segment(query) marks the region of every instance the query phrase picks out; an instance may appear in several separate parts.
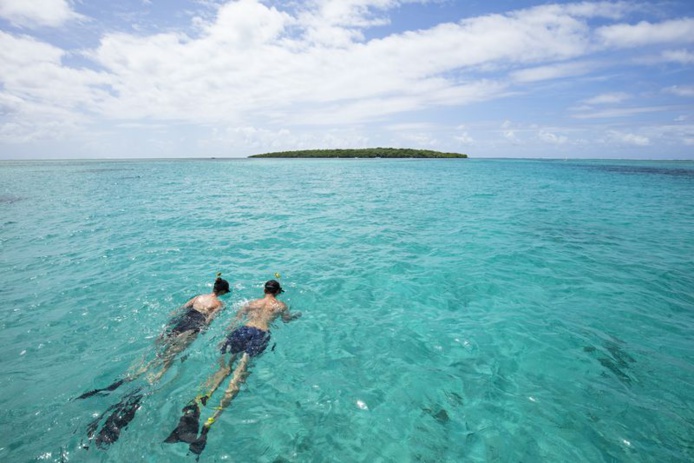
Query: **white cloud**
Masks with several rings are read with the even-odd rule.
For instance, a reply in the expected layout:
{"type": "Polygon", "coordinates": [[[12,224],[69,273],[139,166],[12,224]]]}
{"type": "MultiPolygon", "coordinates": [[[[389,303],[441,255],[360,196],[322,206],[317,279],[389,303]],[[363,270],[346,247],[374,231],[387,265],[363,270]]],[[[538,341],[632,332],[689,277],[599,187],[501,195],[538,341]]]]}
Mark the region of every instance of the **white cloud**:
{"type": "Polygon", "coordinates": [[[297,132],[286,128],[272,129],[261,127],[240,125],[242,126],[231,126],[218,130],[214,130],[212,136],[200,140],[200,147],[207,152],[223,154],[228,153],[230,147],[242,150],[250,154],[258,154],[275,151],[323,148],[361,148],[369,146],[369,139],[350,129],[333,130],[309,134],[297,132]]]}
{"type": "Polygon", "coordinates": [[[405,133],[400,136],[402,140],[406,141],[410,144],[421,147],[432,148],[436,147],[439,143],[437,139],[429,133],[405,133]]]}
{"type": "Polygon", "coordinates": [[[630,133],[625,133],[617,131],[608,131],[608,136],[611,140],[622,144],[638,146],[646,146],[650,145],[650,139],[647,137],[642,135],[630,133]]]}
{"type": "MultiPolygon", "coordinates": [[[[583,19],[588,16],[618,17],[625,6],[600,4],[552,5],[446,23],[428,29],[406,32],[363,43],[355,32],[382,22],[386,10],[402,3],[394,0],[312,0],[293,16],[255,0],[242,0],[221,4],[212,20],[196,19],[196,36],[177,31],[146,36],[112,32],[103,36],[98,47],[85,54],[107,72],[101,73],[62,66],[57,58],[52,60],[49,68],[34,68],[30,77],[19,69],[19,73],[36,82],[33,92],[22,92],[22,97],[45,99],[46,104],[66,105],[57,94],[49,97],[42,88],[68,87],[86,110],[109,118],[175,120],[205,123],[221,121],[232,123],[282,121],[311,124],[354,123],[433,106],[462,105],[501,97],[509,92],[508,84],[496,79],[466,80],[465,73],[481,66],[520,63],[530,64],[579,56],[587,52],[589,29],[583,19]],[[325,24],[338,39],[317,40],[315,32],[325,24]]],[[[516,77],[527,82],[583,72],[585,65],[568,63],[519,72],[516,77]]],[[[52,52],[62,58],[63,52],[52,47],[52,52]]]]}
{"type": "Polygon", "coordinates": [[[648,113],[666,111],[664,110],[673,109],[668,107],[655,106],[653,107],[642,107],[616,108],[606,109],[597,111],[574,114],[573,117],[579,119],[615,118],[626,118],[641,114],[648,113]]]}
{"type": "Polygon", "coordinates": [[[475,139],[471,137],[467,131],[463,130],[458,133],[458,134],[454,136],[454,139],[464,144],[471,145],[475,143],[475,139]]]}
{"type": "Polygon", "coordinates": [[[394,0],[310,0],[297,17],[304,30],[304,37],[309,43],[332,47],[348,47],[355,41],[361,41],[365,38],[361,29],[388,24],[389,20],[386,16],[380,15],[375,11],[382,11],[395,6],[402,2],[394,0]]]}
{"type": "Polygon", "coordinates": [[[578,62],[576,63],[566,63],[556,64],[525,69],[513,72],[510,77],[519,82],[532,82],[571,77],[587,74],[595,68],[594,63],[588,63],[578,62]]]}
{"type": "Polygon", "coordinates": [[[89,118],[82,110],[85,106],[93,108],[97,103],[111,97],[102,85],[110,83],[109,76],[90,70],[79,70],[63,66],[62,62],[65,52],[58,48],[25,36],[14,36],[0,31],[0,60],[3,64],[0,68],[0,109],[4,112],[12,115],[12,120],[3,124],[0,134],[0,139],[17,143],[41,139],[62,138],[65,131],[73,131],[86,122],[89,118]]]}
{"type": "Polygon", "coordinates": [[[66,133],[78,132],[85,121],[84,117],[75,114],[71,111],[64,108],[48,106],[32,102],[26,102],[16,97],[0,92],[0,108],[4,114],[12,115],[20,113],[25,117],[13,117],[6,121],[0,120],[0,140],[11,143],[29,143],[41,140],[59,140],[64,138],[66,133]]]}
{"type": "Polygon", "coordinates": [[[291,16],[274,8],[269,8],[255,0],[241,0],[223,5],[219,8],[215,21],[207,26],[205,31],[209,40],[216,45],[233,49],[255,48],[272,41],[278,37],[292,20],[291,16]]]}
{"type": "Polygon", "coordinates": [[[70,21],[84,18],[73,10],[67,0],[0,0],[0,17],[5,19],[16,25],[30,28],[40,26],[58,27],[70,21]]]}
{"type": "Polygon", "coordinates": [[[694,97],[694,85],[690,85],[688,86],[671,86],[663,90],[667,93],[670,93],[682,97],[694,97]]]}
{"type": "Polygon", "coordinates": [[[606,45],[612,47],[632,47],[665,43],[689,43],[694,42],[694,19],[688,18],[670,20],[655,24],[644,21],[635,25],[623,24],[619,24],[601,27],[596,32],[597,37],[606,45]]]}
{"type": "Polygon", "coordinates": [[[429,122],[413,122],[411,123],[407,123],[389,124],[384,127],[385,129],[397,132],[400,131],[423,131],[435,129],[435,125],[429,122]]]}
{"type": "Polygon", "coordinates": [[[118,116],[151,117],[164,113],[168,118],[237,121],[245,120],[249,112],[268,111],[271,118],[281,120],[293,113],[295,122],[320,124],[371,120],[386,115],[436,105],[464,104],[496,97],[505,91],[507,85],[489,80],[467,82],[436,75],[462,67],[461,56],[450,62],[451,49],[462,29],[454,25],[451,37],[446,30],[433,30],[392,36],[364,44],[355,43],[349,48],[337,49],[286,37],[282,31],[298,24],[286,14],[251,0],[222,6],[215,20],[204,28],[204,35],[196,39],[172,33],[143,37],[121,34],[106,35],[91,56],[115,76],[114,87],[120,97],[102,108],[104,112],[118,116]],[[306,106],[323,105],[322,112],[306,111],[297,115],[296,105],[306,106]],[[250,22],[254,27],[241,26],[250,22]]]}
{"type": "Polygon", "coordinates": [[[501,134],[503,138],[514,144],[519,144],[520,142],[519,138],[517,137],[515,125],[509,120],[505,120],[501,125],[501,134]]]}
{"type": "Polygon", "coordinates": [[[645,128],[643,131],[644,135],[649,137],[652,140],[658,140],[658,145],[665,145],[680,144],[688,146],[690,145],[689,141],[694,140],[694,125],[688,124],[673,124],[671,125],[661,125],[645,128]]]}
{"type": "Polygon", "coordinates": [[[598,95],[594,97],[583,101],[585,104],[592,105],[613,104],[620,103],[631,98],[631,96],[624,92],[612,92],[598,95]]]}
{"type": "Polygon", "coordinates": [[[554,144],[558,145],[568,143],[568,137],[550,132],[546,130],[540,130],[538,133],[538,138],[542,141],[546,143],[554,144]]]}
{"type": "MultiPolygon", "coordinates": [[[[241,0],[206,3],[217,7],[213,16],[197,15],[188,27],[157,34],[110,32],[101,36],[98,45],[89,50],[65,50],[32,37],[0,32],[0,108],[9,116],[0,130],[0,141],[59,136],[95,121],[121,130],[125,124],[182,122],[197,127],[230,127],[205,141],[213,144],[225,142],[270,149],[282,143],[296,147],[368,140],[359,129],[373,123],[393,126],[398,114],[435,109],[452,112],[452,107],[489,101],[538,88],[547,81],[590,74],[613,66],[596,53],[607,47],[640,47],[647,43],[663,43],[676,50],[661,53],[670,60],[688,64],[692,54],[676,48],[687,42],[693,21],[688,19],[634,25],[614,24],[635,8],[625,1],[545,5],[439,24],[429,28],[394,33],[366,41],[367,29],[390,22],[389,10],[402,6],[409,0],[312,0],[304,2],[241,0]],[[90,61],[93,69],[68,65],[73,56],[90,61]],[[329,137],[299,134],[307,127],[329,137]],[[595,18],[612,25],[597,29],[592,23],[595,18]],[[351,131],[331,132],[330,125],[355,129],[351,131]]],[[[79,17],[65,0],[18,1],[0,0],[0,14],[18,24],[59,25],[79,17]],[[44,12],[36,13],[35,5],[44,5],[44,12]]],[[[499,132],[495,122],[494,134],[517,144],[524,130],[524,142],[568,143],[567,132],[507,125],[499,132]]],[[[465,128],[443,134],[423,127],[409,131],[422,144],[455,140],[464,143],[480,142],[477,130],[474,141],[465,128]]],[[[576,118],[623,117],[661,109],[644,107],[582,111],[576,118]]],[[[604,93],[582,102],[588,105],[618,104],[630,96],[622,91],[604,93]]],[[[682,96],[687,86],[669,92],[682,96]]]]}
{"type": "Polygon", "coordinates": [[[669,62],[674,62],[679,63],[685,65],[694,63],[694,53],[692,53],[687,50],[682,49],[680,50],[667,50],[662,53],[662,57],[664,61],[669,62]]]}
{"type": "Polygon", "coordinates": [[[543,8],[554,9],[565,8],[567,13],[578,17],[595,18],[593,17],[605,18],[615,20],[620,19],[626,13],[632,10],[633,6],[629,2],[621,1],[613,2],[588,2],[572,3],[562,6],[556,4],[543,8]]]}

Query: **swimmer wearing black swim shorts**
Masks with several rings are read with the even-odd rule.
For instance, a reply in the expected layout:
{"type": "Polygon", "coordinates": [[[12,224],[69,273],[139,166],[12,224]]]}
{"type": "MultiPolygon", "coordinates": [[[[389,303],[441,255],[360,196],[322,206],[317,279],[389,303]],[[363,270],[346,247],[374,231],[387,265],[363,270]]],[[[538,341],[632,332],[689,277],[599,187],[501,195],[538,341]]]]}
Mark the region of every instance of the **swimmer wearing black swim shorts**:
{"type": "Polygon", "coordinates": [[[207,326],[207,317],[201,312],[195,309],[191,308],[179,317],[172,320],[172,323],[176,323],[167,332],[167,337],[175,336],[185,332],[190,331],[194,333],[198,333],[207,326]]]}
{"type": "MultiPolygon", "coordinates": [[[[154,359],[143,365],[136,371],[116,381],[112,384],[104,388],[94,389],[83,394],[77,399],[84,399],[95,395],[113,391],[125,383],[131,382],[145,373],[156,368],[161,368],[157,374],[150,374],[148,378],[149,382],[153,383],[160,379],[171,365],[178,354],[187,348],[195,339],[200,332],[208,326],[212,320],[224,306],[219,297],[229,292],[229,283],[221,278],[221,274],[217,274],[212,293],[196,296],[183,305],[180,309],[187,309],[184,313],[175,318],[170,322],[169,327],[157,339],[158,351],[154,359]]],[[[88,432],[90,440],[94,437],[97,447],[105,448],[118,440],[121,432],[134,417],[136,412],[140,407],[140,403],[145,394],[140,387],[124,396],[119,403],[111,407],[89,425],[88,432]],[[103,421],[104,417],[110,410],[114,411],[103,421]],[[97,431],[101,424],[101,429],[97,431]]]]}
{"type": "Polygon", "coordinates": [[[211,322],[224,306],[219,297],[229,292],[229,283],[220,277],[221,273],[215,281],[212,294],[197,295],[181,307],[188,310],[172,321],[171,326],[160,338],[163,348],[154,360],[162,363],[162,369],[150,378],[150,382],[154,382],[161,378],[171,365],[177,355],[188,347],[195,339],[199,333],[208,327],[211,322]]]}

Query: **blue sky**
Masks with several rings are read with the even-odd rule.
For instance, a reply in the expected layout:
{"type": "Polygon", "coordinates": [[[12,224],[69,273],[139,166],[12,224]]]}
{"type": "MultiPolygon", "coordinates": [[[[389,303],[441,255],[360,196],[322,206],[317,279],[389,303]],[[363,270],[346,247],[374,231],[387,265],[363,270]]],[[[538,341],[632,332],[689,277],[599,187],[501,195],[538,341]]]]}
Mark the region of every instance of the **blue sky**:
{"type": "Polygon", "coordinates": [[[186,0],[0,0],[0,159],[207,157],[241,157],[264,152],[317,148],[408,147],[467,153],[472,157],[694,159],[694,1],[605,2],[461,1],[443,0],[186,0]]]}

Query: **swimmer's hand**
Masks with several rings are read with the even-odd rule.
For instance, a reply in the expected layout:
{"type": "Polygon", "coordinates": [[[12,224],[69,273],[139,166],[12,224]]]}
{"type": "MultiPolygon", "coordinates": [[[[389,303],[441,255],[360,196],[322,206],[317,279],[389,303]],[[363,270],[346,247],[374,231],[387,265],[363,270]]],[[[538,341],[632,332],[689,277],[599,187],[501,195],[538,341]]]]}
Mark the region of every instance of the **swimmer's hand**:
{"type": "Polygon", "coordinates": [[[290,314],[285,312],[282,317],[282,320],[286,323],[297,319],[301,317],[302,316],[302,312],[294,312],[290,314]]]}

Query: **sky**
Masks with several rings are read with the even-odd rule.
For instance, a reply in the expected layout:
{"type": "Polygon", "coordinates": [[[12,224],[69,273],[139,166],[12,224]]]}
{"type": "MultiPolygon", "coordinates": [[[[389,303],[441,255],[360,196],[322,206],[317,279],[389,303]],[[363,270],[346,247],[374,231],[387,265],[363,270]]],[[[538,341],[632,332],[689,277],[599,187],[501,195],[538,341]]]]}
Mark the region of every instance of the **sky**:
{"type": "Polygon", "coordinates": [[[505,0],[118,0],[0,0],[0,159],[73,159],[229,157],[302,149],[396,147],[467,153],[470,157],[683,159],[694,160],[694,2],[690,0],[585,2],[505,0]]]}

